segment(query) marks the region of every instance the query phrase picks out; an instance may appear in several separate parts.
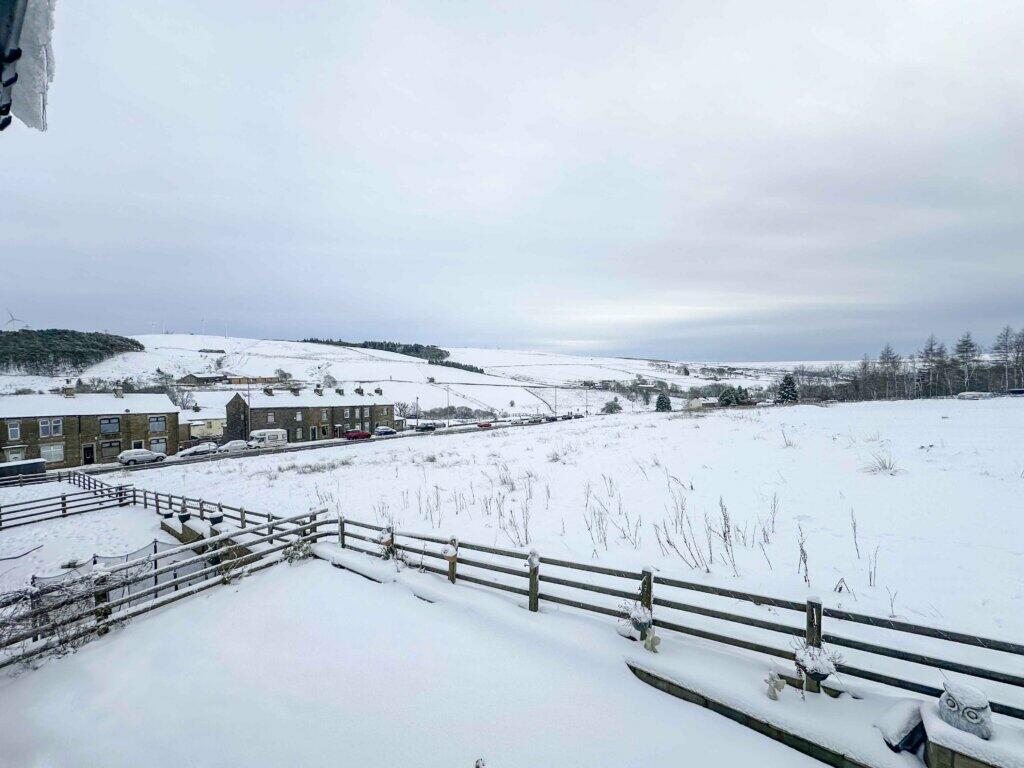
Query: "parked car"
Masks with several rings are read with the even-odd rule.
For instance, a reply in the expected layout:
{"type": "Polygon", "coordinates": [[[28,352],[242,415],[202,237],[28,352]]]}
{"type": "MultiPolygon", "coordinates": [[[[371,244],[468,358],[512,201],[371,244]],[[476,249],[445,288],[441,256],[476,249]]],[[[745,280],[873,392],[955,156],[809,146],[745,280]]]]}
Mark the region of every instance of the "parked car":
{"type": "Polygon", "coordinates": [[[576,413],[572,415],[574,419],[579,419],[583,418],[583,414],[580,413],[576,413]]]}
{"type": "Polygon", "coordinates": [[[180,458],[185,458],[201,456],[216,453],[219,447],[213,442],[204,442],[180,451],[176,455],[180,458]]]}
{"type": "Polygon", "coordinates": [[[152,451],[145,449],[131,449],[122,452],[118,455],[117,459],[119,463],[125,466],[158,462],[162,461],[166,458],[165,454],[152,451]]]}
{"type": "Polygon", "coordinates": [[[493,424],[490,422],[477,422],[477,427],[481,429],[489,429],[493,428],[493,424]]]}
{"type": "Polygon", "coordinates": [[[287,432],[283,429],[258,429],[251,432],[249,438],[248,445],[252,448],[266,448],[281,447],[287,444],[287,432]]]}
{"type": "Polygon", "coordinates": [[[380,425],[375,428],[372,434],[377,437],[383,436],[387,436],[396,435],[397,431],[390,427],[384,425],[380,425]]]}
{"type": "Polygon", "coordinates": [[[529,423],[529,419],[522,417],[517,417],[512,419],[510,423],[513,425],[525,425],[529,423]]]}
{"type": "Polygon", "coordinates": [[[225,453],[241,452],[245,450],[249,447],[248,443],[244,440],[232,440],[225,443],[218,448],[218,452],[227,452],[225,453]]]}
{"type": "Polygon", "coordinates": [[[544,417],[536,416],[529,419],[529,424],[539,424],[544,423],[545,419],[544,417]]]}
{"type": "Polygon", "coordinates": [[[344,431],[343,436],[348,440],[358,440],[369,439],[372,435],[367,431],[356,429],[353,429],[344,431]]]}
{"type": "Polygon", "coordinates": [[[424,422],[414,427],[414,430],[418,432],[432,432],[436,430],[436,426],[430,422],[424,422]]]}
{"type": "Polygon", "coordinates": [[[553,415],[549,416],[544,417],[544,421],[549,422],[554,422],[558,421],[558,417],[553,415]]]}
{"type": "Polygon", "coordinates": [[[570,420],[573,418],[572,414],[565,414],[560,417],[562,421],[563,420],[570,420]]]}

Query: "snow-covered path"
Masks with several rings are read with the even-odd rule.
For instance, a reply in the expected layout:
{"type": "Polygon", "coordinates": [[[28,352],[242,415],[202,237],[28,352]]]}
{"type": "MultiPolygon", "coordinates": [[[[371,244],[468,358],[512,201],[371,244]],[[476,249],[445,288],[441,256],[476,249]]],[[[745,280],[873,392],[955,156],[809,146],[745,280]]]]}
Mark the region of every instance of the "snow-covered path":
{"type": "Polygon", "coordinates": [[[452,597],[434,605],[421,601],[400,585],[378,585],[317,560],[283,565],[137,621],[35,671],[0,680],[0,754],[5,764],[61,766],[350,765],[469,767],[482,757],[489,768],[696,765],[729,767],[747,765],[753,752],[760,766],[810,766],[818,763],[713,713],[668,697],[632,677],[621,659],[637,647],[618,636],[608,621],[550,607],[537,615],[518,608],[506,597],[467,587],[454,589],[438,578],[435,589],[452,597]]]}

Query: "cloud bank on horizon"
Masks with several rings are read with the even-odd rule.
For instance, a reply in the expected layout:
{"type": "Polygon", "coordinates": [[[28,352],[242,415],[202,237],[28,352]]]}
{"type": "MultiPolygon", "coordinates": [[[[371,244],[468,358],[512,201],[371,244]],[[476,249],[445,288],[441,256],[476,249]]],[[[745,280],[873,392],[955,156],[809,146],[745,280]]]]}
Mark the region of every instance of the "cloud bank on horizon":
{"type": "Polygon", "coordinates": [[[986,341],[1003,323],[1024,324],[1024,71],[1019,62],[1024,10],[1019,2],[784,3],[392,3],[144,2],[58,5],[54,43],[58,66],[48,105],[49,133],[7,130],[1,142],[7,195],[0,214],[5,259],[1,301],[36,327],[65,326],[137,333],[168,328],[281,338],[314,335],[711,359],[852,358],[888,342],[910,352],[932,331],[948,339],[967,329],[986,341]]]}

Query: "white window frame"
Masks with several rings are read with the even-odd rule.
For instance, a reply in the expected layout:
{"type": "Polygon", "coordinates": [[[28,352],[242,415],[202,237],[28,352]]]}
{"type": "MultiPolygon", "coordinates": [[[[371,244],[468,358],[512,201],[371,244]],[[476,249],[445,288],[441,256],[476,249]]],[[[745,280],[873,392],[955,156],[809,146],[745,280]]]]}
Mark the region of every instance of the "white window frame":
{"type": "Polygon", "coordinates": [[[275,423],[275,411],[269,411],[266,415],[267,424],[271,424],[275,423]]]}
{"type": "Polygon", "coordinates": [[[321,421],[325,421],[329,419],[328,409],[324,408],[326,409],[321,409],[321,421]]]}
{"type": "Polygon", "coordinates": [[[40,445],[40,457],[48,463],[61,463],[65,461],[64,442],[58,443],[48,443],[40,445]],[[59,451],[59,457],[54,458],[51,454],[48,458],[47,453],[53,454],[59,451]]]}
{"type": "MultiPolygon", "coordinates": [[[[100,417],[99,419],[100,435],[116,435],[121,433],[121,420],[120,416],[114,416],[112,417],[100,417]],[[117,426],[117,429],[113,431],[104,431],[104,422],[116,422],[117,426]]],[[[112,441],[104,441],[107,442],[114,442],[112,441]]]]}
{"type": "Polygon", "coordinates": [[[166,456],[167,448],[167,437],[159,438],[150,439],[150,450],[154,452],[164,453],[166,456]],[[162,450],[157,450],[153,445],[158,443],[162,444],[162,450]]]}
{"type": "Polygon", "coordinates": [[[121,451],[121,440],[102,440],[98,442],[96,459],[105,459],[116,458],[121,451]],[[112,454],[108,455],[105,454],[105,446],[114,444],[118,445],[116,449],[112,454]]]}
{"type": "Polygon", "coordinates": [[[149,431],[151,433],[167,433],[167,416],[158,414],[156,415],[151,415],[148,417],[149,431]],[[163,429],[154,430],[153,427],[154,420],[163,420],[163,429]]]}
{"type": "Polygon", "coordinates": [[[346,420],[350,418],[350,408],[345,407],[344,412],[344,419],[347,419],[346,420]]]}
{"type": "Polygon", "coordinates": [[[301,410],[297,410],[295,416],[296,423],[297,422],[302,422],[303,418],[303,413],[301,410]]]}
{"type": "Polygon", "coordinates": [[[296,427],[295,432],[295,440],[300,443],[303,439],[302,432],[302,427],[296,427]]]}
{"type": "Polygon", "coordinates": [[[15,420],[13,421],[6,421],[7,426],[8,440],[20,440],[21,438],[20,421],[15,420]]]}

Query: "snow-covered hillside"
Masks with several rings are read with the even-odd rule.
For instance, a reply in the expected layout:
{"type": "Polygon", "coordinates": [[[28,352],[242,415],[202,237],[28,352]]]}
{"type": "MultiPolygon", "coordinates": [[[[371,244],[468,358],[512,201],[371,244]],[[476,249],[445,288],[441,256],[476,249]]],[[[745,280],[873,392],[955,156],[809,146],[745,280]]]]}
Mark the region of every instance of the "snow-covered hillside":
{"type": "MultiPolygon", "coordinates": [[[[776,379],[781,370],[766,364],[735,366],[729,364],[673,363],[622,358],[586,357],[521,351],[451,348],[451,360],[484,368],[485,374],[429,364],[424,360],[387,351],[310,343],[181,334],[158,334],[132,337],[144,344],[145,351],[120,354],[76,374],[75,378],[118,380],[130,378],[140,383],[152,383],[160,371],[178,377],[188,373],[223,371],[250,376],[271,376],[280,369],[305,382],[319,382],[329,375],[341,386],[364,384],[381,387],[388,401],[418,402],[425,409],[448,405],[521,413],[597,409],[608,397],[585,392],[579,385],[584,380],[634,381],[637,375],[677,384],[684,389],[717,381],[748,386],[764,385],[776,379]]],[[[46,390],[60,384],[61,378],[19,375],[0,375],[0,395],[21,389],[46,390]]]]}

